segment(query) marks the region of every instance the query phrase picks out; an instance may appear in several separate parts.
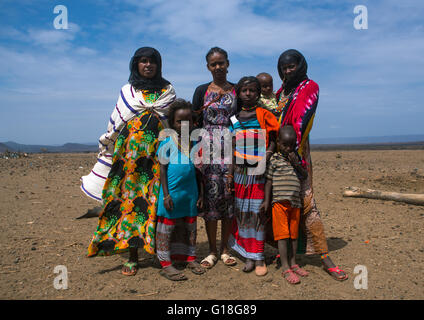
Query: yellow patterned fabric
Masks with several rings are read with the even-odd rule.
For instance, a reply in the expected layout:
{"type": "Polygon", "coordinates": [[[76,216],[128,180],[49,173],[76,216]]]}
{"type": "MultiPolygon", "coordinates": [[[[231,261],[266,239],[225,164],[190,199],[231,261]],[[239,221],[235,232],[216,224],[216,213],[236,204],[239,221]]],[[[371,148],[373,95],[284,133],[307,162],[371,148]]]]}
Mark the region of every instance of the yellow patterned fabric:
{"type": "MultiPolygon", "coordinates": [[[[117,138],[114,149],[112,166],[102,192],[103,206],[98,225],[88,249],[88,256],[109,255],[126,251],[130,248],[142,248],[151,255],[155,253],[156,214],[160,183],[160,164],[157,158],[156,153],[159,143],[158,139],[160,130],[164,128],[158,116],[154,112],[144,111],[128,122],[117,138]]],[[[160,96],[161,92],[143,93],[146,101],[153,102],[160,96]]]]}

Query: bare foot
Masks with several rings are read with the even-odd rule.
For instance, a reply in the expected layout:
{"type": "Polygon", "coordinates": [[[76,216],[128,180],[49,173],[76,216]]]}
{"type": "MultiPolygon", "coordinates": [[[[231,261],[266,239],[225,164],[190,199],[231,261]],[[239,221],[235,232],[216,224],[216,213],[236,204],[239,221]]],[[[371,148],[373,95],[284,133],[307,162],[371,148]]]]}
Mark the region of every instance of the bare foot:
{"type": "Polygon", "coordinates": [[[247,273],[248,272],[250,272],[254,270],[255,268],[255,263],[254,261],[250,259],[246,259],[246,261],[245,265],[242,270],[247,273]]]}

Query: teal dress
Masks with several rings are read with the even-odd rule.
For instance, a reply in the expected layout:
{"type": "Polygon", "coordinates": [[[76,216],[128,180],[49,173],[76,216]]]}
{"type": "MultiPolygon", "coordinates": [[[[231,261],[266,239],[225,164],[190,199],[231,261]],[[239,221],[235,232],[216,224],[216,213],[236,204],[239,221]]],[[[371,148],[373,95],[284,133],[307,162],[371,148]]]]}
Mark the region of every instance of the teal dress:
{"type": "Polygon", "coordinates": [[[198,215],[197,206],[196,206],[198,198],[198,189],[197,185],[195,167],[190,158],[179,150],[173,139],[168,137],[160,143],[157,153],[160,162],[163,163],[163,161],[168,162],[167,179],[168,177],[168,190],[173,202],[173,210],[169,211],[164,207],[163,200],[164,196],[162,186],[160,189],[157,216],[161,216],[169,219],[174,219],[186,217],[194,217],[198,215]]]}

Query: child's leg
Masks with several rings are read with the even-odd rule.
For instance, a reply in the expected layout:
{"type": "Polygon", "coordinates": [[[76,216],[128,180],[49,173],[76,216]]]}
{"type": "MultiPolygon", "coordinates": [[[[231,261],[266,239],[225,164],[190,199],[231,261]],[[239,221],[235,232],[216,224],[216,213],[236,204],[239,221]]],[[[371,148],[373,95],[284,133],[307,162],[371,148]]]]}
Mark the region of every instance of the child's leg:
{"type": "Polygon", "coordinates": [[[305,270],[301,268],[296,262],[296,256],[298,241],[298,234],[300,219],[300,208],[290,208],[289,217],[290,242],[291,248],[289,252],[289,263],[293,271],[297,274],[303,277],[307,276],[309,273],[305,270]]]}
{"type": "Polygon", "coordinates": [[[282,269],[285,270],[289,269],[290,267],[288,260],[288,251],[289,239],[280,239],[282,240],[278,240],[278,248],[280,256],[281,266],[282,264],[282,269]]]}
{"type": "Polygon", "coordinates": [[[162,217],[158,217],[156,232],[156,246],[157,256],[159,260],[162,267],[164,268],[172,265],[171,258],[171,236],[175,228],[176,223],[176,219],[169,219],[162,217]]]}
{"type": "Polygon", "coordinates": [[[282,240],[278,240],[278,246],[280,254],[280,258],[282,266],[283,274],[284,278],[291,284],[295,284],[300,283],[300,279],[299,278],[294,271],[290,268],[288,258],[290,249],[289,247],[290,243],[290,239],[280,239],[282,240]]]}
{"type": "Polygon", "coordinates": [[[176,225],[176,219],[169,219],[162,217],[158,217],[157,227],[156,232],[156,246],[157,256],[160,262],[162,269],[160,274],[169,279],[175,281],[187,280],[187,277],[173,266],[172,266],[170,245],[171,247],[171,237],[176,225]]]}
{"type": "Polygon", "coordinates": [[[196,261],[196,250],[197,228],[197,217],[185,217],[184,220],[184,227],[185,225],[187,239],[186,240],[188,251],[186,254],[187,256],[186,260],[188,263],[187,267],[194,273],[199,275],[204,273],[205,269],[196,261]]]}

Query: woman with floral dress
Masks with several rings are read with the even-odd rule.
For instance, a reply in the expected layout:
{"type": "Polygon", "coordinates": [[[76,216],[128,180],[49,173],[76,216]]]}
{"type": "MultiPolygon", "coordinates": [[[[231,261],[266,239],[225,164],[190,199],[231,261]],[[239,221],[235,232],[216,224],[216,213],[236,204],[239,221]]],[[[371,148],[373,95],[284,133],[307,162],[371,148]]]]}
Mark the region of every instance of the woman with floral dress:
{"type": "MultiPolygon", "coordinates": [[[[173,86],[161,76],[161,57],[158,51],[149,47],[143,47],[136,51],[130,62],[130,77],[128,83],[122,87],[117,104],[110,118],[107,132],[100,139],[100,150],[99,159],[111,158],[110,170],[107,176],[99,177],[105,180],[102,192],[103,209],[100,215],[98,225],[88,249],[88,256],[107,255],[129,251],[130,255],[128,262],[124,264],[122,271],[123,275],[135,275],[137,271],[138,248],[143,248],[147,253],[155,254],[156,213],[158,196],[160,188],[160,164],[156,154],[159,143],[159,133],[167,124],[166,119],[169,106],[175,99],[175,92],[173,86]]],[[[97,179],[100,175],[92,171],[97,179]]]]}

